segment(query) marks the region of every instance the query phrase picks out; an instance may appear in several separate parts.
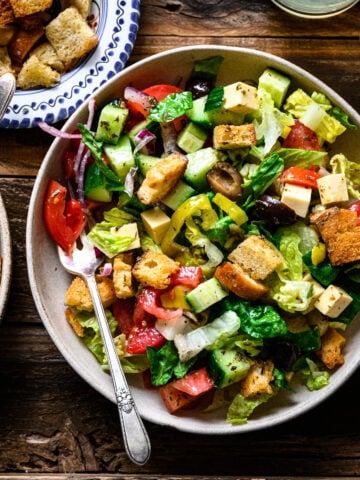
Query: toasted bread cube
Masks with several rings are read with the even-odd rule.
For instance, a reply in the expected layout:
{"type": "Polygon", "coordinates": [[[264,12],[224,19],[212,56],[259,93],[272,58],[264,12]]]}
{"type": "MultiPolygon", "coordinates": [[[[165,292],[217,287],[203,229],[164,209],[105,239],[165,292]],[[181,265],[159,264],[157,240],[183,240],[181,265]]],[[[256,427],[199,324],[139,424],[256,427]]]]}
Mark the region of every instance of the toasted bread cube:
{"type": "Polygon", "coordinates": [[[251,366],[249,371],[247,375],[240,383],[240,393],[245,397],[249,397],[266,393],[271,395],[273,391],[270,383],[273,378],[274,363],[268,360],[264,362],[259,361],[255,363],[251,366]]]}
{"type": "Polygon", "coordinates": [[[169,216],[164,213],[158,206],[141,213],[141,218],[145,229],[148,234],[153,240],[156,244],[160,244],[163,237],[168,229],[170,225],[171,220],[169,216]]]}
{"type": "Polygon", "coordinates": [[[160,202],[164,198],[171,192],[182,177],[186,169],[189,160],[182,154],[178,152],[174,152],[165,158],[157,162],[146,174],[146,176],[137,193],[138,197],[144,204],[149,205],[160,202]]]}
{"type": "Polygon", "coordinates": [[[11,60],[8,54],[7,48],[5,47],[0,47],[0,76],[6,73],[13,73],[12,65],[11,64],[11,60]]]}
{"type": "Polygon", "coordinates": [[[60,73],[64,72],[65,68],[63,63],[58,56],[55,50],[49,42],[43,42],[31,51],[31,55],[36,55],[40,62],[52,68],[60,73]]]}
{"type": "Polygon", "coordinates": [[[133,255],[129,252],[118,254],[114,259],[113,264],[113,279],[115,291],[117,298],[130,298],[134,296],[136,292],[133,286],[132,271],[133,259],[133,255]]]}
{"type": "Polygon", "coordinates": [[[351,296],[347,294],[347,292],[341,288],[337,286],[330,284],[319,297],[315,303],[315,307],[323,314],[331,318],[337,318],[350,304],[353,300],[351,296]]]}
{"type": "Polygon", "coordinates": [[[263,280],[279,267],[283,262],[282,256],[270,242],[263,237],[251,235],[239,244],[228,256],[229,260],[240,265],[254,280],[263,280]]]}
{"type": "Polygon", "coordinates": [[[15,26],[13,25],[6,25],[4,26],[0,26],[0,47],[3,47],[8,45],[14,35],[16,31],[15,26]]]}
{"type": "Polygon", "coordinates": [[[27,61],[23,65],[18,75],[17,80],[17,84],[21,89],[26,90],[34,88],[41,86],[48,88],[53,86],[60,81],[60,73],[53,69],[49,66],[41,62],[36,55],[31,55],[27,61]]]}
{"type": "MultiPolygon", "coordinates": [[[[89,312],[93,311],[93,304],[89,290],[84,280],[79,277],[75,277],[67,291],[65,297],[65,304],[70,307],[74,307],[80,310],[89,311],[89,312]]],[[[115,291],[112,279],[105,277],[97,276],[96,280],[101,300],[104,307],[105,308],[109,307],[116,299],[115,291]]]]}
{"type": "Polygon", "coordinates": [[[8,25],[8,24],[12,23],[15,19],[15,17],[13,9],[10,0],[0,0],[0,26],[8,25]]]}
{"type": "Polygon", "coordinates": [[[76,334],[80,337],[83,337],[85,332],[84,328],[79,322],[75,315],[69,307],[65,311],[65,316],[67,320],[73,329],[76,334]]]}
{"type": "Polygon", "coordinates": [[[349,196],[347,188],[347,183],[346,178],[344,173],[340,173],[338,174],[332,174],[324,176],[317,180],[318,187],[321,203],[326,206],[336,203],[348,202],[349,196]]]}
{"type": "Polygon", "coordinates": [[[331,327],[326,331],[326,333],[321,337],[322,345],[318,355],[327,368],[332,369],[338,365],[342,365],[344,362],[344,358],[342,354],[342,350],[346,342],[346,340],[338,331],[331,327]]]}
{"type": "Polygon", "coordinates": [[[292,208],[299,217],[305,218],[307,215],[311,200],[312,193],[312,189],[291,184],[285,182],[284,188],[282,194],[281,201],[289,207],[292,208]]]}
{"type": "Polygon", "coordinates": [[[67,8],[72,6],[76,8],[80,12],[81,16],[85,19],[89,16],[91,8],[92,0],[64,0],[64,8],[67,8]]]}
{"type": "Polygon", "coordinates": [[[47,10],[51,7],[53,0],[10,0],[15,16],[16,17],[22,17],[47,10]]]}
{"type": "Polygon", "coordinates": [[[245,114],[253,112],[257,110],[258,108],[257,91],[256,87],[250,85],[240,81],[224,87],[224,108],[239,114],[245,114]]]}
{"type": "Polygon", "coordinates": [[[241,125],[219,125],[214,128],[213,135],[213,145],[216,150],[224,150],[235,149],[245,147],[250,147],[256,144],[256,135],[255,128],[253,124],[245,124],[241,125]]]}
{"type": "Polygon", "coordinates": [[[132,272],[135,279],[143,286],[149,286],[160,289],[164,289],[169,286],[171,280],[170,278],[171,274],[175,273],[179,270],[180,266],[178,262],[176,262],[164,254],[149,250],[144,252],[139,260],[133,268],[132,272]]]}
{"type": "Polygon", "coordinates": [[[252,278],[242,269],[240,265],[225,261],[223,264],[216,268],[214,275],[226,289],[231,291],[240,297],[249,300],[256,300],[266,295],[269,290],[264,284],[252,278]]]}
{"type": "Polygon", "coordinates": [[[9,55],[13,63],[20,65],[24,62],[29,53],[39,40],[40,40],[44,33],[43,27],[39,27],[30,31],[22,30],[18,30],[12,38],[8,46],[9,55]]]}
{"type": "Polygon", "coordinates": [[[98,37],[93,31],[75,7],[69,7],[63,11],[45,27],[45,32],[47,38],[54,48],[58,56],[67,68],[73,65],[93,49],[98,44],[98,37]]]}

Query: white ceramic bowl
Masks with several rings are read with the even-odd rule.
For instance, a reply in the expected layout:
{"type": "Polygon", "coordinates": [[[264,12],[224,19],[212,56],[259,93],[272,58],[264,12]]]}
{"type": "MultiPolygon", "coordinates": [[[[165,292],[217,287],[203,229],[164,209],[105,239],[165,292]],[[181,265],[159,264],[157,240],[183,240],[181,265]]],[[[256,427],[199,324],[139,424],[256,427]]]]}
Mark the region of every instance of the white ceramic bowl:
{"type": "Polygon", "coordinates": [[[0,124],[1,128],[34,128],[40,120],[51,124],[67,119],[82,103],[104,83],[123,69],[133,48],[137,33],[140,11],[140,0],[93,0],[89,20],[99,39],[98,45],[84,59],[78,66],[62,76],[58,84],[51,88],[41,88],[29,90],[23,90],[17,89],[0,124]]]}
{"type": "MultiPolygon", "coordinates": [[[[27,255],[29,278],[34,299],[43,322],[53,340],[65,358],[78,374],[93,387],[111,401],[115,402],[111,379],[101,368],[91,353],[74,333],[64,317],[64,295],[71,278],[65,273],[58,260],[55,245],[46,232],[43,221],[42,212],[45,189],[49,178],[61,179],[62,175],[60,159],[68,146],[68,140],[56,139],[47,153],[37,177],[30,202],[27,225],[27,255]]],[[[257,79],[267,65],[276,68],[292,76],[292,89],[301,86],[310,93],[313,89],[324,92],[333,103],[344,109],[360,129],[360,115],[333,91],[313,76],[296,66],[280,58],[258,51],[232,47],[210,46],[194,46],[168,51],[151,57],[125,69],[96,92],[97,105],[104,104],[123,92],[125,86],[132,85],[141,88],[157,83],[178,82],[181,78],[186,79],[190,73],[194,60],[216,55],[225,56],[218,79],[218,84],[225,84],[240,79],[257,79]]],[[[234,427],[225,423],[224,411],[210,414],[191,411],[184,412],[178,415],[169,415],[163,404],[157,391],[143,389],[140,376],[127,376],[142,418],[152,422],[199,434],[227,434],[247,432],[272,426],[293,418],[305,412],[327,398],[346,381],[359,365],[360,351],[358,347],[360,340],[359,318],[351,324],[347,332],[348,340],[345,351],[346,363],[331,376],[331,383],[328,387],[312,393],[300,386],[295,393],[283,393],[260,407],[246,425],[234,427]]],[[[353,161],[360,149],[360,133],[348,132],[336,142],[336,148],[348,154],[353,161]]],[[[74,131],[77,123],[87,119],[87,106],[85,102],[66,122],[64,130],[74,131]]]]}
{"type": "Polygon", "coordinates": [[[10,231],[6,209],[2,198],[0,195],[0,249],[1,263],[0,286],[0,323],[4,315],[8,299],[11,281],[12,265],[12,249],[10,231]]]}

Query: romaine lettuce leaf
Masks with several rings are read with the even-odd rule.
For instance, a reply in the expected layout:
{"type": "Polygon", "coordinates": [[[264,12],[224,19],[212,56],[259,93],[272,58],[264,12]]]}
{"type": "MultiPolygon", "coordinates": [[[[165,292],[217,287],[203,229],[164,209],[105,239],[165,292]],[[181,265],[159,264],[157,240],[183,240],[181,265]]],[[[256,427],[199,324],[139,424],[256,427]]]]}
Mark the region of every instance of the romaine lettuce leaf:
{"type": "Polygon", "coordinates": [[[351,195],[356,199],[360,199],[360,164],[355,162],[350,161],[342,154],[335,154],[330,160],[330,164],[332,168],[332,173],[336,174],[341,173],[345,174],[347,185],[348,190],[351,195]]]}

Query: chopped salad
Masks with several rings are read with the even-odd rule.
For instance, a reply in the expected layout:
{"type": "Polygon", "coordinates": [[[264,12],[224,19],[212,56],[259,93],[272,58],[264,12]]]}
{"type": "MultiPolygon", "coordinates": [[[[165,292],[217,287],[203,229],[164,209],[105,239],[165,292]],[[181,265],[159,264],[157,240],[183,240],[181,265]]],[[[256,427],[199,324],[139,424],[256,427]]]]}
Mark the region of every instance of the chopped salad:
{"type": "MultiPolygon", "coordinates": [[[[293,88],[290,76],[268,67],[253,84],[236,78],[232,84],[218,86],[216,80],[223,58],[218,56],[195,61],[190,77],[183,80],[183,86],[160,84],[141,90],[129,85],[121,96],[98,110],[90,101],[88,121],[72,133],[61,132],[41,122],[40,126],[51,134],[71,139],[71,146],[63,158],[66,185],[50,180],[44,204],[44,219],[50,235],[69,255],[84,226],[91,228],[87,236],[105,260],[97,275],[99,290],[125,373],[143,375],[145,388],[156,388],[170,414],[175,414],[183,409],[195,408],[207,411],[226,407],[226,421],[236,426],[246,423],[256,408],[285,390],[295,390],[299,381],[312,391],[328,386],[332,372],[343,364],[347,327],[360,310],[360,165],[342,153],[330,154],[333,143],[347,130],[357,129],[348,117],[322,93],[293,88]]],[[[108,364],[85,281],[75,276],[65,296],[66,318],[106,371],[108,364]]]]}

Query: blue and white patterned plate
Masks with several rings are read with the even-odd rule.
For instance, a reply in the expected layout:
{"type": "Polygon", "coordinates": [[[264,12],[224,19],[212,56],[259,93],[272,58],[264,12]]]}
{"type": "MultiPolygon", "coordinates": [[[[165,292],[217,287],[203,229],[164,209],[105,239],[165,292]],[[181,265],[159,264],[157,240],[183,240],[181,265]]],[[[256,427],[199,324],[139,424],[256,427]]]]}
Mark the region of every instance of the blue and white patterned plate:
{"type": "Polygon", "coordinates": [[[36,127],[38,121],[44,121],[50,124],[64,120],[70,116],[89,96],[110,78],[123,69],[130,55],[137,35],[140,10],[140,0],[93,0],[90,22],[96,31],[99,38],[99,42],[95,49],[89,54],[79,66],[62,76],[60,83],[54,87],[23,91],[17,90],[0,124],[1,128],[31,128],[36,127]]]}

